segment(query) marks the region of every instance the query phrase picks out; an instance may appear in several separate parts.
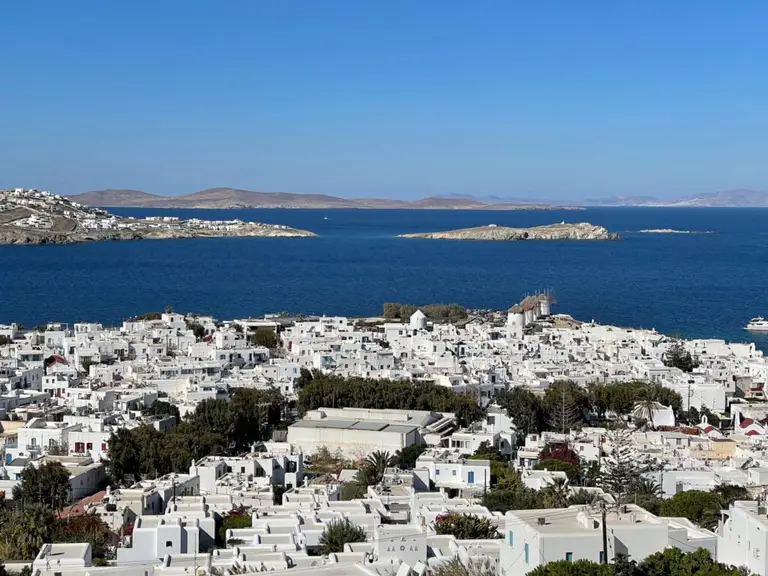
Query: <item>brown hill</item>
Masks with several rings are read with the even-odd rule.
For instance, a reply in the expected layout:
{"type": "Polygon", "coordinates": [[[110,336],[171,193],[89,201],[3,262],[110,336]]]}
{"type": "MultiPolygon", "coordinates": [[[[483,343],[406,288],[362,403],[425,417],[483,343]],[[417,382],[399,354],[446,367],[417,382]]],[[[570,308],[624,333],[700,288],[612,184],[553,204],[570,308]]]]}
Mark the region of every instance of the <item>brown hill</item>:
{"type": "Polygon", "coordinates": [[[90,206],[106,207],[119,206],[130,206],[135,207],[150,206],[157,202],[161,202],[166,199],[165,197],[136,190],[124,189],[107,189],[95,191],[87,192],[68,197],[71,201],[90,206]]]}
{"type": "Polygon", "coordinates": [[[89,206],[110,207],[196,208],[201,209],[269,208],[339,209],[345,208],[392,209],[410,209],[519,210],[532,209],[549,210],[562,208],[542,204],[534,206],[525,204],[490,204],[467,198],[457,198],[431,197],[412,202],[391,199],[371,198],[348,199],[322,194],[306,194],[275,192],[258,192],[222,187],[216,187],[190,194],[177,196],[162,196],[134,190],[104,190],[84,193],[69,197],[72,200],[89,206]]]}

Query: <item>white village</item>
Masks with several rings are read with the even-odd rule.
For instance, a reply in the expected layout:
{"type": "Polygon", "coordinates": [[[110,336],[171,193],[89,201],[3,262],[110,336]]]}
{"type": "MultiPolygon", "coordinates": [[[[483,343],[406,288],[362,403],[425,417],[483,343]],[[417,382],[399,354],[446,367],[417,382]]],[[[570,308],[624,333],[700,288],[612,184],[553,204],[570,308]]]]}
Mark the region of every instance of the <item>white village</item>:
{"type": "Polygon", "coordinates": [[[49,324],[33,328],[0,324],[0,499],[8,517],[27,523],[31,502],[48,501],[62,530],[41,531],[13,546],[0,542],[6,569],[38,576],[109,576],[220,575],[272,572],[303,576],[428,576],[462,565],[473,575],[524,576],[553,561],[615,563],[620,557],[639,564],[672,548],[763,576],[768,576],[768,400],[765,395],[768,360],[753,344],[671,338],[655,331],[601,325],[554,313],[551,293],[535,293],[504,312],[393,305],[378,318],[264,316],[227,321],[172,311],[137,316],[114,328],[95,323],[49,324]],[[75,534],[86,521],[100,530],[75,534]]]}

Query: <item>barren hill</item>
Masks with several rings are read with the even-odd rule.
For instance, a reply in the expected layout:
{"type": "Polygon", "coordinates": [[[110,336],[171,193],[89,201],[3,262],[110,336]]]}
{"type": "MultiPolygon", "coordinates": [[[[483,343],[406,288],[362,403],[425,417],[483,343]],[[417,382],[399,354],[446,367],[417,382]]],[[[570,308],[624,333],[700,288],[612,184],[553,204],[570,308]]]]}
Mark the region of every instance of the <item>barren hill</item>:
{"type": "Polygon", "coordinates": [[[490,204],[467,198],[459,198],[431,197],[411,202],[400,200],[376,198],[365,198],[349,199],[323,194],[307,194],[276,192],[260,192],[222,187],[216,187],[189,194],[177,196],[162,196],[134,190],[104,190],[79,194],[69,198],[73,201],[90,206],[112,207],[196,208],[201,209],[269,208],[340,209],[344,208],[373,209],[419,209],[490,210],[552,210],[565,208],[541,204],[515,204],[511,203],[497,204],[490,204]]]}

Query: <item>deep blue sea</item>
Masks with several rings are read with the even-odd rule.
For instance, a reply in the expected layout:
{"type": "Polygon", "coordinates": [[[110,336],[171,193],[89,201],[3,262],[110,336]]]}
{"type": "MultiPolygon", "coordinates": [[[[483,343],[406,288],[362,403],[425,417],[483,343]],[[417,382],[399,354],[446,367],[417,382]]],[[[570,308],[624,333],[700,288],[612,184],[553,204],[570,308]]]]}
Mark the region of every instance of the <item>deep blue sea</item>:
{"type": "MultiPolygon", "coordinates": [[[[317,232],[319,238],[279,239],[241,238],[114,242],[58,246],[0,246],[0,323],[19,322],[29,326],[54,320],[68,322],[91,320],[114,325],[137,313],[160,310],[170,303],[176,310],[208,313],[224,319],[275,312],[357,315],[379,314],[384,301],[416,303],[455,302],[471,307],[505,308],[536,289],[553,288],[559,304],[554,309],[580,319],[659,330],[691,337],[716,337],[742,341],[756,338],[741,329],[751,317],[768,313],[768,209],[604,208],[575,212],[511,212],[363,210],[195,210],[113,209],[117,214],[140,216],[159,214],[210,219],[239,219],[284,224],[317,232]],[[489,224],[527,226],[564,221],[590,221],[622,234],[622,242],[486,242],[397,239],[400,233],[443,230],[489,224]],[[656,235],[636,233],[649,227],[718,231],[710,235],[656,235]]],[[[768,340],[757,341],[768,350],[768,340]]]]}

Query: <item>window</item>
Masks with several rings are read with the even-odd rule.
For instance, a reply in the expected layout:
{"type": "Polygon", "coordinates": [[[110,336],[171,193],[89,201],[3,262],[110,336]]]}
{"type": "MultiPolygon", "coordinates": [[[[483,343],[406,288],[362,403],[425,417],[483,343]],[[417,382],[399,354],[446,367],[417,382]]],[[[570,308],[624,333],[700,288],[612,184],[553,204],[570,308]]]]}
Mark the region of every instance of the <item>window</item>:
{"type": "Polygon", "coordinates": [[[487,424],[490,425],[495,425],[495,416],[489,416],[491,415],[487,416],[487,424]]]}
{"type": "Polygon", "coordinates": [[[93,448],[93,444],[90,442],[89,441],[86,445],[86,449],[88,450],[92,450],[93,448]]]}
{"type": "Polygon", "coordinates": [[[455,476],[457,475],[457,471],[455,469],[452,471],[452,475],[455,476]]]}
{"type": "Polygon", "coordinates": [[[567,562],[572,562],[573,558],[572,559],[573,553],[571,552],[566,552],[565,558],[567,562]]]}
{"type": "Polygon", "coordinates": [[[436,475],[440,475],[440,469],[436,469],[436,475]]]}
{"type": "Polygon", "coordinates": [[[101,443],[101,449],[102,451],[106,451],[107,449],[107,444],[105,443],[101,443]]]}
{"type": "Polygon", "coordinates": [[[172,547],[172,541],[166,541],[166,548],[172,547]]]}
{"type": "Polygon", "coordinates": [[[525,543],[524,548],[524,560],[527,565],[529,562],[529,544],[527,543],[525,543]]]}
{"type": "Polygon", "coordinates": [[[245,466],[241,466],[240,472],[244,474],[246,471],[246,470],[245,466]]]}
{"type": "Polygon", "coordinates": [[[31,438],[30,442],[30,446],[36,446],[36,438],[31,438]]]}
{"type": "Polygon", "coordinates": [[[605,555],[604,551],[601,550],[599,553],[599,562],[602,563],[600,564],[605,563],[605,555]]]}
{"type": "Polygon", "coordinates": [[[512,531],[509,531],[508,536],[508,544],[512,547],[513,547],[514,539],[513,535],[514,536],[512,531]]]}

